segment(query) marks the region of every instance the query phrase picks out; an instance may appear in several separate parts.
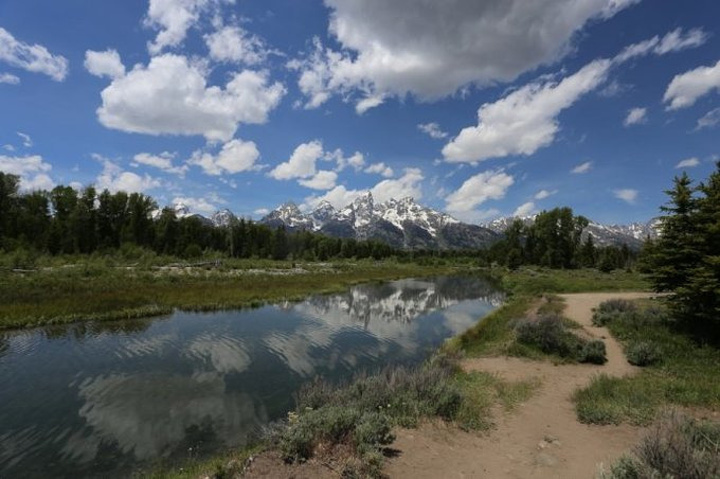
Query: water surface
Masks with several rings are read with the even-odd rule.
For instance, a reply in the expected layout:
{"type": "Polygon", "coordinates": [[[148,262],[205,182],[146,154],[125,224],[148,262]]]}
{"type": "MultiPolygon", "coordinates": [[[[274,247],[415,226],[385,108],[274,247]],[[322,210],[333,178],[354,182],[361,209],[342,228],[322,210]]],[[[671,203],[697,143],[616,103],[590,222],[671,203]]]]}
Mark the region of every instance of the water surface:
{"type": "Polygon", "coordinates": [[[77,324],[69,327],[40,329],[0,335],[0,477],[123,477],[160,460],[173,462],[243,445],[263,425],[286,414],[293,404],[292,396],[302,383],[318,375],[334,380],[345,379],[362,370],[375,370],[388,364],[417,363],[446,339],[465,330],[501,303],[504,297],[482,278],[446,277],[427,280],[408,280],[353,287],[343,294],[308,297],[304,302],[270,305],[260,309],[213,313],[175,313],[166,317],[134,321],[77,324]]]}

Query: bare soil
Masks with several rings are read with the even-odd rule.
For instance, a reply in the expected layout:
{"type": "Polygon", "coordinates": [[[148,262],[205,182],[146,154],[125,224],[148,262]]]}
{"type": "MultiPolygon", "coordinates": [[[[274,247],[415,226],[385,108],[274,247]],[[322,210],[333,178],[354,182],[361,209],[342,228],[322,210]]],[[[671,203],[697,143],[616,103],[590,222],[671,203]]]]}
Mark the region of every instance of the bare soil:
{"type": "Polygon", "coordinates": [[[595,477],[601,464],[609,464],[639,441],[643,428],[628,426],[595,426],[578,423],[571,397],[576,389],[589,383],[593,375],[601,372],[615,376],[634,374],[637,370],[625,360],[621,347],[604,328],[593,327],[591,323],[592,309],[611,298],[635,299],[652,296],[644,293],[590,293],[563,295],[566,305],[565,315],[583,326],[585,335],[605,340],[608,362],[604,365],[560,365],[507,357],[493,357],[466,360],[462,366],[468,370],[489,371],[511,381],[539,378],[542,382],[539,391],[529,400],[510,413],[496,415],[496,427],[485,435],[466,433],[454,427],[436,423],[424,425],[414,430],[399,429],[393,448],[399,452],[396,457],[388,461],[385,471],[392,478],[493,478],[561,478],[574,479],[595,477]]]}

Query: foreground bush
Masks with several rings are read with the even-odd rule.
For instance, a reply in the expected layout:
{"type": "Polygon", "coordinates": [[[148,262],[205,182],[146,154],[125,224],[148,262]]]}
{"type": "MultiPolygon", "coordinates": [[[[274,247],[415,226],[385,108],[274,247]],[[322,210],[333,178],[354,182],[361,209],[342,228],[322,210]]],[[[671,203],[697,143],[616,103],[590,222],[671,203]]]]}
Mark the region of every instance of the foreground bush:
{"type": "Polygon", "coordinates": [[[546,354],[558,356],[563,359],[580,362],[585,362],[597,364],[604,364],[607,360],[604,342],[598,340],[590,341],[583,339],[569,331],[562,317],[556,314],[547,314],[535,319],[524,319],[516,321],[515,330],[516,338],[518,342],[527,346],[534,347],[546,354]]]}
{"type": "Polygon", "coordinates": [[[662,350],[656,343],[649,341],[638,341],[632,343],[627,347],[625,352],[629,363],[641,367],[653,365],[659,363],[662,358],[662,350]]]}
{"type": "Polygon", "coordinates": [[[610,471],[601,475],[602,479],[704,479],[720,477],[720,424],[699,421],[676,413],[671,413],[656,426],[651,431],[634,450],[632,454],[624,456],[610,467],[610,471]]]}

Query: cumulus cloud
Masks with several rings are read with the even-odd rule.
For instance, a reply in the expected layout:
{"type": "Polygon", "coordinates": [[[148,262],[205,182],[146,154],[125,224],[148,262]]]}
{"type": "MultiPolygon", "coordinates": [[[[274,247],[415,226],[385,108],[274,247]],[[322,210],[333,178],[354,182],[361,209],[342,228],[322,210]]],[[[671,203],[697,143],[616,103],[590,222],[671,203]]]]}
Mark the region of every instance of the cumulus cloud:
{"type": "Polygon", "coordinates": [[[337,165],[335,171],[341,171],[348,167],[352,167],[356,171],[360,171],[365,165],[365,159],[363,154],[357,151],[349,157],[345,157],[344,152],[340,149],[336,149],[335,151],[325,153],[324,159],[328,161],[335,161],[337,165]]]}
{"type": "Polygon", "coordinates": [[[153,56],[161,53],[163,49],[180,45],[185,40],[188,30],[199,21],[201,14],[218,7],[222,3],[235,4],[234,0],[150,0],[147,14],[144,21],[146,27],[160,30],[156,38],[153,42],[148,43],[148,49],[153,56]]]}
{"type": "Polygon", "coordinates": [[[86,50],[84,65],[87,71],[93,75],[100,77],[119,78],[125,75],[125,68],[117,51],[112,49],[104,51],[96,51],[86,50]]]}
{"type": "Polygon", "coordinates": [[[307,179],[299,179],[298,183],[303,186],[311,189],[322,190],[329,190],[335,187],[338,176],[336,172],[332,171],[318,171],[315,175],[307,179]]]}
{"type": "Polygon", "coordinates": [[[172,163],[177,154],[167,152],[163,152],[158,155],[155,155],[147,153],[140,153],[134,156],[134,166],[140,164],[157,168],[167,173],[175,174],[180,176],[184,176],[188,169],[188,165],[176,166],[172,163]]]}
{"type": "Polygon", "coordinates": [[[440,128],[439,124],[435,122],[430,122],[432,123],[418,124],[418,129],[434,139],[443,139],[447,137],[448,133],[444,131],[440,128]]]}
{"type": "Polygon", "coordinates": [[[14,75],[6,73],[0,73],[0,84],[3,84],[16,85],[20,83],[20,78],[14,75]]]}
{"type": "Polygon", "coordinates": [[[384,177],[389,178],[395,175],[393,169],[386,165],[382,162],[374,164],[367,167],[364,171],[365,173],[374,174],[378,174],[384,177]]]}
{"type": "Polygon", "coordinates": [[[210,215],[217,211],[218,207],[206,198],[199,198],[182,196],[180,197],[175,197],[172,202],[172,204],[182,204],[188,207],[190,211],[197,212],[203,214],[210,215]]]}
{"type": "Polygon", "coordinates": [[[316,161],[324,156],[323,144],[316,140],[299,145],[294,151],[289,160],[276,166],[269,174],[272,177],[279,180],[286,180],[298,178],[307,178],[316,174],[316,161]]]}
{"type": "Polygon", "coordinates": [[[634,125],[645,123],[647,120],[647,108],[633,108],[628,111],[628,113],[623,123],[627,127],[634,125]]]}
{"type": "Polygon", "coordinates": [[[0,171],[9,174],[20,176],[20,189],[24,191],[43,190],[49,190],[53,188],[55,184],[48,174],[53,167],[48,163],[39,155],[13,157],[9,156],[0,155],[0,171]]]}
{"type": "Polygon", "coordinates": [[[5,29],[0,27],[0,61],[27,71],[37,73],[42,73],[57,81],[63,81],[67,76],[69,69],[69,62],[65,57],[51,54],[46,47],[37,44],[31,45],[15,39],[13,35],[5,29]]]}
{"type": "Polygon", "coordinates": [[[514,211],[513,216],[518,217],[524,217],[532,215],[536,212],[536,206],[534,202],[530,201],[525,203],[521,205],[514,211]]]}
{"type": "Polygon", "coordinates": [[[262,63],[267,58],[267,51],[263,41],[258,37],[247,32],[239,26],[225,26],[210,34],[205,35],[204,39],[209,50],[211,59],[221,62],[236,62],[251,65],[262,63]]]}
{"type": "Polygon", "coordinates": [[[536,193],[534,197],[537,200],[542,200],[547,198],[553,195],[557,194],[558,190],[553,190],[551,191],[543,189],[536,193]]]}
{"type": "Polygon", "coordinates": [[[465,128],[442,149],[443,154],[447,162],[467,162],[474,163],[492,158],[503,157],[511,155],[531,155],[541,148],[551,144],[560,128],[557,116],[587,93],[593,90],[605,80],[611,64],[610,60],[597,60],[590,63],[574,74],[559,81],[551,80],[540,81],[528,84],[493,103],[486,103],[481,106],[478,113],[479,122],[477,126],[465,128]]]}
{"type": "Polygon", "coordinates": [[[377,202],[384,202],[390,199],[397,199],[407,197],[412,197],[418,200],[422,198],[422,190],[421,185],[424,178],[421,170],[416,168],[406,168],[400,178],[383,180],[368,190],[366,189],[353,190],[349,189],[343,185],[339,185],[324,194],[320,196],[314,195],[307,197],[301,208],[307,210],[315,208],[323,201],[327,201],[332,204],[335,208],[340,208],[344,207],[361,195],[370,191],[377,202]]]}
{"type": "Polygon", "coordinates": [[[146,174],[142,176],[132,172],[124,171],[119,165],[100,155],[94,154],[93,158],[98,161],[103,165],[103,169],[96,179],[96,185],[99,190],[107,189],[111,192],[115,192],[122,191],[130,193],[144,193],[150,190],[161,186],[161,181],[146,174]]]}
{"type": "Polygon", "coordinates": [[[697,125],[697,129],[711,128],[717,125],[720,121],[720,108],[717,108],[710,111],[698,120],[697,125]]]}
{"type": "Polygon", "coordinates": [[[675,110],[692,106],[699,98],[713,91],[720,89],[720,60],[714,66],[703,66],[679,75],[675,76],[669,85],[664,95],[663,101],[668,104],[667,110],[675,110]]]}
{"type": "Polygon", "coordinates": [[[679,169],[684,168],[689,168],[698,166],[700,164],[700,160],[695,157],[691,157],[693,158],[688,158],[681,161],[677,164],[675,168],[679,169]]]}
{"type": "Polygon", "coordinates": [[[486,171],[470,177],[464,182],[458,190],[452,193],[445,198],[446,204],[446,209],[452,214],[463,220],[472,220],[476,219],[476,208],[482,204],[489,200],[496,200],[504,198],[507,191],[514,183],[514,178],[503,171],[486,171]]]}
{"type": "Polygon", "coordinates": [[[608,18],[638,0],[547,0],[540,2],[517,0],[482,2],[475,0],[452,0],[448,2],[418,2],[414,0],[327,0],[326,4],[331,8],[330,33],[342,48],[340,52],[325,48],[316,39],[311,52],[306,58],[291,64],[300,71],[299,87],[308,99],[305,106],[312,109],[320,106],[333,94],[359,93],[359,110],[363,111],[382,102],[385,97],[412,94],[423,100],[432,100],[451,94],[468,85],[475,84],[484,85],[500,81],[511,81],[519,75],[540,65],[553,63],[569,52],[573,35],[589,21],[608,18]]]}
{"type": "Polygon", "coordinates": [[[615,59],[615,61],[621,63],[631,59],[652,54],[659,56],[701,46],[706,42],[709,36],[706,32],[699,28],[692,29],[684,33],[680,27],[662,37],[656,36],[647,40],[627,46],[615,59]]]}
{"type": "Polygon", "coordinates": [[[124,76],[114,79],[102,93],[102,105],[97,111],[100,122],[108,128],[129,132],[151,134],[202,135],[211,141],[227,141],[232,138],[240,123],[255,124],[266,123],[269,114],[279,103],[286,90],[280,83],[269,84],[267,73],[246,70],[232,75],[224,88],[207,85],[206,73],[201,65],[192,63],[184,56],[166,54],[152,58],[148,66],[138,65],[124,76]]]}
{"type": "Polygon", "coordinates": [[[260,154],[255,143],[251,141],[245,141],[238,139],[233,139],[223,145],[217,156],[207,152],[198,151],[194,152],[187,164],[200,166],[207,175],[218,176],[225,173],[234,174],[258,169],[255,162],[260,158],[260,154]]]}
{"type": "Polygon", "coordinates": [[[592,162],[588,161],[578,165],[571,170],[571,173],[576,174],[583,174],[589,172],[592,167],[592,162]]]}
{"type": "Polygon", "coordinates": [[[636,201],[638,195],[638,191],[634,189],[618,189],[613,191],[615,197],[624,201],[630,204],[634,204],[636,201]]]}

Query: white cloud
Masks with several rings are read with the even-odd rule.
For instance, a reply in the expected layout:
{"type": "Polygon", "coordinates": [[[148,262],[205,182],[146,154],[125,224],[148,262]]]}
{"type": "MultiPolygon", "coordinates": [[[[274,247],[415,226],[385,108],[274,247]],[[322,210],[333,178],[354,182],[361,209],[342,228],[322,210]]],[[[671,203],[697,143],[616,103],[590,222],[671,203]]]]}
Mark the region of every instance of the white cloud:
{"type": "Polygon", "coordinates": [[[16,151],[16,149],[13,145],[9,144],[5,144],[4,146],[3,144],[3,149],[5,149],[7,151],[12,152],[16,151]]]}
{"type": "Polygon", "coordinates": [[[392,168],[389,167],[382,162],[380,163],[373,164],[367,167],[364,171],[365,173],[374,174],[379,174],[384,177],[389,178],[394,176],[394,172],[392,168]]]}
{"type": "Polygon", "coordinates": [[[276,166],[269,174],[272,177],[279,180],[285,180],[299,178],[307,178],[316,174],[316,161],[324,156],[323,144],[316,140],[299,145],[294,151],[289,160],[276,166]]]}
{"type": "Polygon", "coordinates": [[[161,186],[161,182],[147,174],[143,176],[130,172],[125,171],[118,165],[110,160],[96,154],[92,156],[103,165],[103,169],[96,179],[96,185],[99,190],[107,189],[112,192],[124,191],[130,193],[144,193],[147,191],[161,186]]]}
{"type": "Polygon", "coordinates": [[[137,164],[141,164],[157,168],[167,173],[175,174],[180,176],[184,176],[188,169],[188,165],[178,166],[173,166],[173,160],[176,156],[174,153],[164,152],[158,155],[154,155],[147,153],[140,153],[134,156],[134,160],[137,164]]]}
{"type": "Polygon", "coordinates": [[[27,148],[32,148],[33,144],[32,138],[28,134],[20,132],[16,132],[16,133],[22,140],[23,146],[27,148]]]}
{"type": "Polygon", "coordinates": [[[362,111],[379,104],[387,97],[413,94],[423,100],[432,100],[451,94],[468,85],[485,85],[500,81],[511,81],[522,73],[556,61],[572,50],[571,43],[575,33],[590,21],[608,18],[638,0],[547,0],[540,2],[517,0],[496,1],[458,0],[448,2],[405,0],[327,0],[325,4],[331,8],[330,33],[343,49],[339,52],[326,49],[316,39],[312,53],[304,60],[290,63],[300,71],[299,87],[308,99],[306,108],[317,108],[333,94],[360,93],[358,110],[362,111]]]}
{"type": "Polygon", "coordinates": [[[11,33],[0,27],[0,62],[4,62],[15,67],[21,68],[27,71],[46,74],[56,81],[63,81],[66,77],[68,73],[68,60],[63,56],[51,54],[45,47],[37,44],[32,45],[16,40],[11,33]]]}
{"type": "Polygon", "coordinates": [[[98,119],[106,127],[128,132],[151,134],[202,135],[211,141],[227,141],[232,138],[240,123],[255,124],[266,123],[269,114],[279,103],[286,91],[280,83],[268,84],[267,73],[246,70],[232,75],[225,87],[208,86],[202,66],[189,62],[185,56],[166,54],[151,59],[148,66],[137,65],[123,77],[117,78],[102,92],[102,105],[98,110],[98,119]]]}
{"type": "Polygon", "coordinates": [[[703,66],[679,75],[675,76],[669,85],[664,95],[663,101],[670,104],[667,107],[668,110],[675,110],[691,106],[695,103],[697,99],[711,92],[711,91],[720,89],[720,60],[714,66],[703,66]]]}
{"type": "Polygon", "coordinates": [[[459,189],[446,197],[446,209],[452,214],[463,220],[467,221],[476,220],[477,216],[475,209],[480,205],[489,200],[495,200],[502,199],[505,195],[507,191],[514,183],[513,177],[502,171],[486,171],[470,177],[465,181],[459,189]]]}
{"type": "Polygon", "coordinates": [[[536,206],[534,202],[530,201],[525,203],[521,205],[514,211],[513,216],[518,217],[524,217],[532,215],[536,212],[536,206]]]}
{"type": "Polygon", "coordinates": [[[0,73],[0,84],[3,84],[16,85],[20,83],[20,78],[14,75],[6,73],[0,73]]]}
{"type": "Polygon", "coordinates": [[[443,148],[443,154],[447,162],[467,162],[474,163],[492,158],[503,157],[511,155],[531,155],[541,148],[551,144],[560,128],[556,117],[587,93],[593,90],[605,80],[611,64],[610,60],[597,60],[590,63],[574,74],[564,78],[560,81],[543,80],[528,84],[493,103],[486,103],[481,106],[478,113],[479,122],[477,126],[465,128],[443,148]]]}
{"type": "Polygon", "coordinates": [[[711,128],[720,123],[720,108],[717,108],[710,111],[698,120],[697,125],[697,129],[707,128],[711,128]]]}
{"type": "Polygon", "coordinates": [[[112,49],[100,52],[89,50],[86,51],[84,65],[88,72],[96,76],[101,77],[106,76],[113,79],[121,77],[125,75],[125,68],[117,51],[112,49]]]}
{"type": "Polygon", "coordinates": [[[224,26],[213,33],[204,36],[205,41],[210,53],[210,57],[216,61],[225,62],[239,62],[251,65],[262,63],[267,58],[267,52],[263,42],[259,37],[250,34],[238,26],[224,26]]]}
{"type": "Polygon", "coordinates": [[[207,215],[211,215],[218,210],[218,207],[207,199],[203,198],[186,197],[175,197],[172,202],[172,204],[182,204],[188,207],[190,211],[199,213],[207,215]]]}
{"type": "Polygon", "coordinates": [[[258,208],[260,209],[256,209],[253,213],[258,216],[264,216],[270,213],[270,209],[266,208],[258,208]]]}
{"type": "Polygon", "coordinates": [[[396,179],[387,179],[380,182],[371,189],[374,199],[379,202],[385,202],[391,199],[398,199],[406,197],[411,197],[417,200],[422,198],[421,182],[424,178],[421,170],[417,168],[405,168],[403,176],[396,179]]]}
{"type": "Polygon", "coordinates": [[[365,159],[363,154],[356,151],[351,157],[345,157],[344,152],[340,149],[336,149],[335,151],[326,153],[323,159],[329,161],[335,161],[337,165],[335,171],[339,172],[350,166],[356,171],[360,171],[365,165],[365,159]]]}
{"type": "Polygon", "coordinates": [[[216,176],[221,175],[225,173],[234,174],[258,169],[255,163],[260,158],[260,154],[255,143],[251,141],[245,141],[238,139],[233,139],[223,145],[219,153],[215,155],[206,152],[196,151],[187,164],[200,166],[206,174],[216,176]]]}
{"type": "Polygon", "coordinates": [[[407,197],[412,197],[418,200],[422,198],[421,183],[424,177],[420,169],[414,168],[406,168],[404,172],[403,176],[397,179],[389,180],[383,180],[370,189],[354,190],[350,190],[343,185],[339,185],[324,194],[320,196],[313,195],[306,198],[304,203],[300,208],[304,210],[309,210],[315,208],[323,201],[327,201],[332,204],[335,208],[342,208],[346,206],[361,195],[370,191],[376,202],[384,202],[393,198],[397,199],[407,197]]]}
{"type": "Polygon", "coordinates": [[[681,161],[677,164],[675,168],[679,169],[684,168],[689,168],[698,166],[700,164],[700,160],[698,158],[692,157],[693,158],[688,158],[681,161]]]}
{"type": "Polygon", "coordinates": [[[38,155],[15,157],[0,155],[0,171],[9,174],[20,176],[20,189],[24,191],[43,190],[49,190],[53,188],[55,184],[48,174],[53,167],[38,155]]]}
{"type": "Polygon", "coordinates": [[[299,179],[298,183],[303,186],[309,188],[319,190],[329,190],[335,187],[338,175],[333,171],[318,171],[315,175],[308,179],[299,179]]]}
{"type": "Polygon", "coordinates": [[[633,125],[641,124],[647,121],[647,108],[633,108],[629,110],[627,115],[623,123],[627,127],[633,125]]]}
{"type": "Polygon", "coordinates": [[[624,201],[630,204],[634,204],[636,200],[638,195],[638,191],[634,189],[619,189],[613,191],[615,197],[624,201]]]}
{"type": "Polygon", "coordinates": [[[164,48],[178,46],[185,40],[188,30],[198,22],[202,13],[217,7],[222,3],[234,3],[234,0],[150,0],[147,14],[144,21],[145,26],[160,30],[154,42],[148,44],[148,49],[153,56],[161,53],[164,48]]]}
{"type": "Polygon", "coordinates": [[[447,137],[448,133],[444,131],[440,128],[439,124],[435,122],[423,124],[418,124],[418,129],[425,133],[434,139],[442,139],[447,137]]]}
{"type": "Polygon", "coordinates": [[[615,61],[621,63],[631,59],[652,54],[659,56],[701,46],[707,41],[709,35],[701,29],[698,28],[692,29],[684,33],[680,27],[662,37],[656,36],[650,39],[634,44],[627,46],[615,59],[615,61]]]}
{"type": "Polygon", "coordinates": [[[571,173],[576,174],[583,174],[589,172],[592,167],[592,162],[588,161],[574,167],[571,171],[571,173]]]}
{"type": "Polygon", "coordinates": [[[537,200],[542,200],[547,198],[553,195],[557,194],[558,190],[553,190],[551,191],[543,189],[536,193],[534,197],[537,200]]]}

